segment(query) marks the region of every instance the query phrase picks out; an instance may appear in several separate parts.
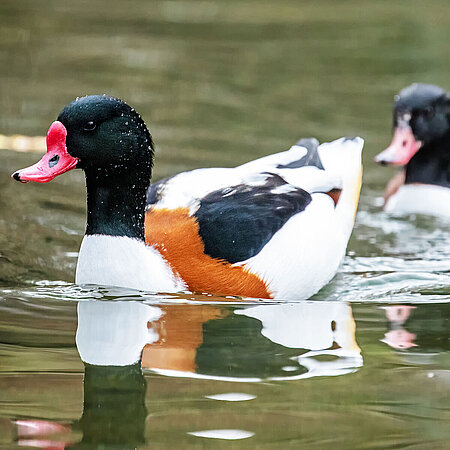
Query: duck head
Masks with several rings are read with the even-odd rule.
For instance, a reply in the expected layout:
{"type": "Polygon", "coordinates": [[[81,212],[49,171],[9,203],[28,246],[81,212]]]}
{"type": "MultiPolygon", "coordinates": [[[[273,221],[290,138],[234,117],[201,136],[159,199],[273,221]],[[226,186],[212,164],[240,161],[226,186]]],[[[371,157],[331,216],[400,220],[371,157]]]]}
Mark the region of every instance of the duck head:
{"type": "Polygon", "coordinates": [[[449,120],[450,112],[450,99],[446,91],[439,87],[434,85],[416,83],[403,89],[394,99],[393,125],[394,129],[393,139],[389,147],[375,157],[376,162],[383,165],[396,165],[405,166],[419,150],[444,137],[450,130],[449,120]]]}
{"type": "Polygon", "coordinates": [[[142,177],[150,179],[153,155],[153,145],[151,136],[143,120],[135,110],[119,99],[103,95],[92,95],[76,99],[67,105],[60,113],[56,121],[50,126],[47,136],[47,152],[39,162],[32,166],[15,172],[12,177],[18,181],[25,182],[31,181],[40,182],[47,182],[59,175],[75,168],[81,168],[87,172],[97,171],[99,176],[121,177],[138,173],[142,177]]]}
{"type": "Polygon", "coordinates": [[[144,240],[144,214],[146,193],[149,186],[154,152],[152,138],[144,122],[138,113],[124,102],[116,98],[103,95],[93,95],[76,99],[63,109],[55,122],[51,125],[47,135],[47,152],[39,162],[32,166],[15,172],[11,177],[21,182],[35,181],[46,182],[63,173],[76,168],[84,170],[86,176],[88,216],[86,234],[99,234],[115,236],[127,236],[144,240]]]}

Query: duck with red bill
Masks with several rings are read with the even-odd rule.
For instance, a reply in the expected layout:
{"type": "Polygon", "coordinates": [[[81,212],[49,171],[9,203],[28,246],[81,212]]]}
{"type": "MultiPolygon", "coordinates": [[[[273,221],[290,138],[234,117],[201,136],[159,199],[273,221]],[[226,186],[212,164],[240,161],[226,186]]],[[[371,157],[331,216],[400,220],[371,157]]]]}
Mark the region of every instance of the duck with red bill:
{"type": "Polygon", "coordinates": [[[394,133],[392,141],[389,147],[375,157],[375,162],[384,165],[396,165],[403,167],[389,182],[385,192],[385,203],[384,207],[385,211],[403,214],[424,214],[442,217],[450,217],[450,158],[449,154],[450,144],[450,95],[443,89],[434,85],[416,83],[403,89],[395,97],[393,116],[394,126],[394,133]]]}
{"type": "Polygon", "coordinates": [[[55,120],[50,127],[46,137],[47,151],[40,161],[29,167],[20,170],[11,175],[14,179],[23,183],[30,181],[45,183],[50,181],[57,176],[73,169],[77,167],[79,159],[72,156],[67,152],[66,143],[67,130],[61,122],[55,120]]]}
{"type": "Polygon", "coordinates": [[[84,170],[86,185],[87,223],[78,258],[75,281],[79,285],[115,286],[144,291],[168,293],[186,291],[259,298],[300,299],[312,296],[334,276],[344,255],[353,226],[361,183],[361,153],[364,141],[360,138],[343,138],[320,145],[315,140],[308,140],[308,145],[296,144],[289,149],[233,168],[212,168],[195,170],[162,180],[149,189],[154,155],[153,139],[144,121],[134,108],[117,98],[104,95],[89,95],[75,100],[63,108],[49,131],[47,155],[36,165],[18,172],[13,176],[20,181],[48,181],[59,174],[76,167],[84,170]]]}

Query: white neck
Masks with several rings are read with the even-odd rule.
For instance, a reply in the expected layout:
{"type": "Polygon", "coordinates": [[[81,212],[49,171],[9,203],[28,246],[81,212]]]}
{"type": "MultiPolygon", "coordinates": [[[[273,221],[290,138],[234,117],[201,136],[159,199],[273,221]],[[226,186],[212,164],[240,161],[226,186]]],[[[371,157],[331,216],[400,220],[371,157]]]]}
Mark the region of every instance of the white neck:
{"type": "Polygon", "coordinates": [[[178,276],[174,274],[170,267],[155,248],[146,245],[142,241],[132,238],[120,236],[94,235],[85,235],[81,245],[76,272],[75,282],[80,285],[89,284],[122,287],[147,291],[162,292],[174,292],[185,290],[186,286],[178,276]]]}

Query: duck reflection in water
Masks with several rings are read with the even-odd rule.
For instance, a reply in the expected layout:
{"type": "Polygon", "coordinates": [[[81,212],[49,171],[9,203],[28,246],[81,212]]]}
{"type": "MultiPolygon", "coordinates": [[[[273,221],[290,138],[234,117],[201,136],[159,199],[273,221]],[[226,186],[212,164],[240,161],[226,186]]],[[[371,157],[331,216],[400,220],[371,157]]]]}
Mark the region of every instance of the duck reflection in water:
{"type": "Polygon", "coordinates": [[[385,337],[381,341],[393,348],[399,350],[403,350],[418,346],[415,342],[416,335],[406,330],[403,326],[410,316],[411,312],[416,307],[409,305],[394,305],[385,307],[384,306],[386,317],[390,325],[390,330],[385,333],[385,337]]]}
{"type": "MultiPolygon", "coordinates": [[[[215,305],[162,305],[154,306],[132,301],[83,301],[78,304],[78,324],[76,343],[81,358],[85,365],[84,392],[84,407],[81,419],[72,425],[73,432],[81,428],[82,437],[80,442],[53,448],[86,448],[131,449],[145,442],[145,421],[147,414],[145,402],[146,388],[145,371],[172,376],[241,382],[254,382],[274,380],[291,380],[321,376],[342,375],[356,371],[364,363],[355,338],[355,324],[350,305],[337,302],[303,302],[296,304],[276,304],[234,308],[215,305]]],[[[22,445],[31,445],[32,434],[21,440],[22,445]]]]}
{"type": "Polygon", "coordinates": [[[441,304],[428,304],[426,307],[409,305],[391,305],[383,307],[388,325],[388,331],[385,332],[384,337],[381,341],[386,344],[399,353],[404,361],[415,364],[433,364],[440,356],[441,352],[446,352],[450,349],[449,330],[449,319],[450,305],[443,303],[441,304]]]}

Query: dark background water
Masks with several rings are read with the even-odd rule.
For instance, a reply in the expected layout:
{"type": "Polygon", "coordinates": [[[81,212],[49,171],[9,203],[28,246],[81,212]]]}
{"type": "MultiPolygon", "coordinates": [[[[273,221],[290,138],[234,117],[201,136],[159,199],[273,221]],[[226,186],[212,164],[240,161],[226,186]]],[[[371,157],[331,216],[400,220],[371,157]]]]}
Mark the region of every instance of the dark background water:
{"type": "MultiPolygon", "coordinates": [[[[332,283],[314,297],[318,304],[305,303],[265,310],[278,324],[278,328],[253,315],[254,304],[222,305],[217,298],[195,298],[196,304],[174,305],[191,301],[189,295],[173,298],[81,289],[72,285],[77,253],[86,222],[83,174],[72,172],[45,185],[20,185],[9,178],[10,172],[35,162],[40,155],[0,148],[0,446],[11,449],[17,444],[17,420],[41,420],[62,423],[68,427],[51,439],[62,442],[81,442],[78,448],[201,448],[205,446],[263,448],[445,448],[449,438],[449,260],[449,223],[426,217],[391,218],[380,210],[382,188],[395,171],[373,165],[373,156],[390,142],[392,95],[414,81],[434,83],[448,89],[450,6],[447,0],[409,1],[212,1],[1,0],[0,13],[0,134],[44,135],[62,107],[77,96],[104,92],[123,98],[143,115],[157,144],[154,180],[193,167],[235,165],[291,146],[299,137],[314,136],[323,141],[350,134],[365,137],[364,184],[356,225],[342,269],[332,283]],[[75,344],[78,301],[131,299],[161,308],[164,318],[148,322],[165,344],[158,341],[144,352],[143,372],[135,365],[124,371],[83,365],[75,344]],[[187,433],[219,429],[239,429],[255,435],[233,442],[197,437],[187,433]],[[205,396],[232,392],[246,393],[252,400],[233,402],[214,400],[205,396]]],[[[113,328],[119,338],[128,328],[118,317],[113,328]]],[[[91,343],[102,354],[101,332],[91,343]]],[[[43,439],[21,441],[45,448],[43,439]]]]}

